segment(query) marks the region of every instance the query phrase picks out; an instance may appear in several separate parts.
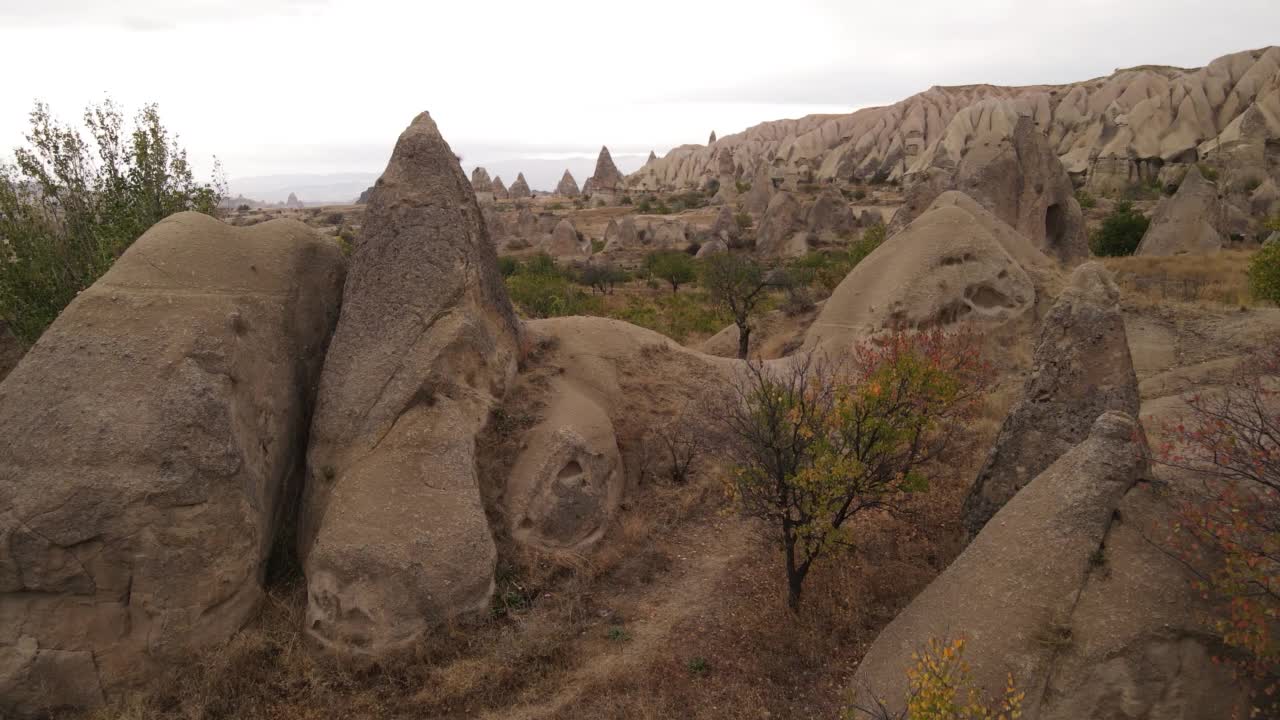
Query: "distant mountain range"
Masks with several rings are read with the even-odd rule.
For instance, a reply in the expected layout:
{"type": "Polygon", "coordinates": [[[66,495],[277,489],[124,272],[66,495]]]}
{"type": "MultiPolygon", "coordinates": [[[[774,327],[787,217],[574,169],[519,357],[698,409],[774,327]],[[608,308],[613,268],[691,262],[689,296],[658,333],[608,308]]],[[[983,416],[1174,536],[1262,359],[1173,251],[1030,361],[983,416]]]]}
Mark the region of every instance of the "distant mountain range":
{"type": "Polygon", "coordinates": [[[230,196],[241,196],[268,204],[285,202],[291,193],[306,205],[340,204],[354,202],[361,192],[374,183],[380,174],[375,172],[357,172],[329,174],[289,174],[236,178],[228,182],[230,196]]]}

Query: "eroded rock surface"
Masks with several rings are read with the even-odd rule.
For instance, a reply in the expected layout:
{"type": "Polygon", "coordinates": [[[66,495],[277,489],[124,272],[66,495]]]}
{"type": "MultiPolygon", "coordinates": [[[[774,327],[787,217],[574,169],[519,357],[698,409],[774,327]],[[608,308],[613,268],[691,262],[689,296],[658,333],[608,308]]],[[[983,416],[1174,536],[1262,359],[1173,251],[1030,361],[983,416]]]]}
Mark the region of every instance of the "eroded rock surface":
{"type": "Polygon", "coordinates": [[[342,252],[298,222],[280,220],[238,229],[198,213],[179,213],[154,226],[131,246],[104,276],[68,306],[0,386],[0,698],[0,714],[41,715],[51,707],[96,705],[107,692],[146,678],[164,665],[226,640],[250,618],[260,602],[267,559],[286,508],[292,505],[314,391],[329,335],[336,321],[343,277],[342,252]]]}
{"type": "Polygon", "coordinates": [[[417,642],[445,620],[486,607],[492,590],[495,549],[479,494],[475,464],[475,438],[516,369],[518,325],[498,273],[495,253],[469,185],[453,153],[425,112],[401,134],[388,166],[376,186],[366,215],[363,241],[353,256],[340,319],[324,367],[308,456],[308,481],[300,532],[308,592],[305,632],[322,645],[339,651],[379,654],[417,642]]]}

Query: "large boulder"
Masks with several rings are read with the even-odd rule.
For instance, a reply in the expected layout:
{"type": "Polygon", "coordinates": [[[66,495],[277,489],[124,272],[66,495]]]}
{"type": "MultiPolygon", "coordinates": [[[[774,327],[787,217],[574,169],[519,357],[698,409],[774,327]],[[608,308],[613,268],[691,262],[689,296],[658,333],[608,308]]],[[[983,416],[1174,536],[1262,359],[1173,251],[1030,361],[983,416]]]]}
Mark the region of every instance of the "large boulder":
{"type": "Polygon", "coordinates": [[[556,188],[555,194],[566,197],[577,197],[580,193],[579,186],[569,170],[566,169],[556,188]]]}
{"type": "Polygon", "coordinates": [[[508,194],[511,199],[519,199],[528,198],[532,196],[530,188],[522,173],[519,173],[515,182],[513,182],[508,191],[508,194]]]}
{"type": "MultiPolygon", "coordinates": [[[[863,706],[874,705],[872,698],[882,701],[890,713],[903,710],[907,689],[906,670],[914,665],[913,656],[932,639],[967,638],[969,651],[966,655],[974,683],[986,696],[1000,696],[1010,675],[1025,695],[1023,718],[1040,718],[1042,702],[1055,700],[1045,688],[1064,644],[1069,644],[1077,598],[1087,586],[1100,581],[1105,570],[1097,560],[1123,497],[1147,472],[1137,421],[1121,412],[1109,411],[1093,422],[1087,438],[1058,459],[1006,504],[961,555],[879,634],[860,663],[852,681],[863,706]]],[[[1137,717],[1118,714],[1073,716],[1077,717],[1137,717]]],[[[1162,717],[1205,717],[1172,715],[1162,717]]]]}
{"type": "Polygon", "coordinates": [[[276,220],[240,229],[190,211],[163,220],[138,239],[99,281],[78,295],[0,385],[0,716],[41,714],[52,708],[98,704],[107,692],[145,679],[178,659],[227,640],[254,614],[261,600],[268,555],[293,504],[320,364],[339,309],[344,262],[339,248],[295,221],[276,220]]]}
{"type": "Polygon", "coordinates": [[[806,210],[805,224],[809,232],[816,234],[823,241],[832,242],[842,238],[848,238],[857,228],[857,221],[850,206],[841,193],[835,187],[827,187],[806,210]]]}
{"type": "Polygon", "coordinates": [[[639,248],[641,244],[641,239],[633,215],[626,215],[621,221],[611,220],[605,231],[604,237],[605,245],[603,251],[609,253],[639,248]]]}
{"type": "Polygon", "coordinates": [[[803,230],[802,223],[802,209],[792,192],[780,191],[773,196],[758,226],[756,246],[758,252],[764,257],[785,257],[803,254],[808,246],[802,242],[798,244],[793,241],[797,233],[803,230]]]}
{"type": "Polygon", "coordinates": [[[519,327],[498,272],[496,255],[457,159],[428,114],[422,112],[402,134],[372,196],[343,297],[342,314],[326,357],[310,439],[300,545],[308,587],[305,632],[311,639],[333,650],[378,655],[420,641],[443,621],[486,608],[492,591],[496,551],[479,493],[475,462],[475,438],[516,370],[519,327]]]}
{"type": "Polygon", "coordinates": [[[992,449],[964,504],[964,526],[974,536],[1004,504],[1059,457],[1086,438],[1096,417],[1111,409],[1136,417],[1139,411],[1138,386],[1120,306],[1120,292],[1108,270],[1099,263],[1092,262],[1079,266],[1045,318],[1034,351],[1034,369],[1024,386],[1022,396],[1008,414],[992,449]]]}
{"type": "Polygon", "coordinates": [[[918,160],[907,177],[909,188],[904,206],[896,213],[890,227],[891,234],[913,220],[942,192],[953,189],[963,191],[1035,243],[1043,252],[1064,262],[1073,262],[1089,257],[1083,214],[1074,196],[1074,186],[1046,136],[1029,117],[1020,114],[1013,104],[994,100],[978,103],[957,113],[940,140],[918,160]]]}
{"type": "Polygon", "coordinates": [[[585,391],[567,378],[554,378],[548,393],[549,402],[538,423],[523,439],[521,452],[514,463],[504,493],[505,508],[512,537],[522,544],[542,550],[565,550],[582,551],[602,537],[623,496],[625,479],[613,424],[605,410],[585,391]]]}
{"type": "Polygon", "coordinates": [[[543,248],[551,256],[560,259],[572,259],[589,257],[591,253],[591,245],[589,241],[581,238],[573,224],[567,217],[558,221],[543,248]]]}
{"type": "Polygon", "coordinates": [[[1216,185],[1205,178],[1196,165],[1192,164],[1174,196],[1161,199],[1152,217],[1151,222],[1135,253],[1141,256],[1198,255],[1213,254],[1221,249],[1226,230],[1226,208],[1220,199],[1216,185]]]}
{"type": "Polygon", "coordinates": [[[1031,276],[1015,255],[1034,259],[1041,254],[1016,232],[962,194],[955,204],[938,204],[881,245],[856,266],[829,297],[806,335],[805,347],[842,351],[854,340],[886,330],[901,330],[947,325],[962,320],[1000,325],[1021,316],[1035,306],[1037,291],[1031,276]]]}

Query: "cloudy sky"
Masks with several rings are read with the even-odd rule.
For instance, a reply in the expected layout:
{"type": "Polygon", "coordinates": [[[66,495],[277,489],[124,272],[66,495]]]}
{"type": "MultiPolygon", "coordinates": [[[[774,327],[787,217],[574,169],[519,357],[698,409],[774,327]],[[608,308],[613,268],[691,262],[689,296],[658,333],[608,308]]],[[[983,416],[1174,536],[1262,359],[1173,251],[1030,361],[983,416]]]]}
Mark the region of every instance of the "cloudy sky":
{"type": "Polygon", "coordinates": [[[759,121],[889,103],[935,84],[1068,82],[1106,74],[1116,68],[1148,63],[1199,66],[1221,54],[1280,42],[1280,0],[1079,0],[1065,5],[1015,0],[787,0],[650,0],[634,3],[575,0],[444,2],[371,0],[0,0],[0,61],[5,77],[0,99],[0,150],[19,144],[33,99],[46,100],[61,118],[75,119],[86,104],[109,95],[129,109],[153,100],[202,168],[217,154],[230,177],[380,172],[398,132],[420,110],[429,109],[468,169],[477,163],[512,169],[527,161],[531,185],[550,190],[563,166],[589,168],[600,145],[608,143],[624,171],[637,166],[648,152],[738,131],[759,121]]]}

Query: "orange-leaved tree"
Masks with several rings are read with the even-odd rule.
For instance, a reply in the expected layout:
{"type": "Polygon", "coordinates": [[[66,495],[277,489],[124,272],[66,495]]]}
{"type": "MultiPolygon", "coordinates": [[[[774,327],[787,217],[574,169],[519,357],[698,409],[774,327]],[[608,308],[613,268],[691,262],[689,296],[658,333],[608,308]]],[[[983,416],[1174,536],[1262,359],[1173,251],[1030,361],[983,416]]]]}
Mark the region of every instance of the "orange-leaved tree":
{"type": "Polygon", "coordinates": [[[901,498],[929,487],[923,469],[944,450],[949,439],[975,409],[988,376],[975,336],[935,329],[919,332],[900,332],[855,345],[849,358],[834,360],[809,353],[782,364],[745,363],[726,405],[713,414],[733,449],[737,464],[728,488],[745,513],[764,520],[775,533],[785,559],[789,606],[798,609],[803,583],[815,561],[834,545],[853,545],[849,520],[868,509],[893,509],[901,498]]]}
{"type": "Polygon", "coordinates": [[[842,713],[842,720],[853,720],[858,717],[869,717],[875,720],[1017,720],[1021,717],[1025,692],[1018,689],[1012,675],[1008,675],[1001,697],[995,701],[984,698],[972,678],[970,668],[964,656],[966,642],[963,637],[945,642],[931,637],[927,646],[911,655],[915,665],[907,670],[908,686],[904,710],[894,713],[881,698],[873,698],[868,702],[856,700],[842,713]]]}
{"type": "Polygon", "coordinates": [[[1219,392],[1188,397],[1188,415],[1180,422],[1165,426],[1154,460],[1193,474],[1200,482],[1189,498],[1184,499],[1171,526],[1171,540],[1176,551],[1196,573],[1195,586],[1215,607],[1208,623],[1232,652],[1222,659],[1234,664],[1238,673],[1258,686],[1259,713],[1280,710],[1280,567],[1280,390],[1280,341],[1241,367],[1233,384],[1219,392]]]}

